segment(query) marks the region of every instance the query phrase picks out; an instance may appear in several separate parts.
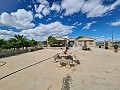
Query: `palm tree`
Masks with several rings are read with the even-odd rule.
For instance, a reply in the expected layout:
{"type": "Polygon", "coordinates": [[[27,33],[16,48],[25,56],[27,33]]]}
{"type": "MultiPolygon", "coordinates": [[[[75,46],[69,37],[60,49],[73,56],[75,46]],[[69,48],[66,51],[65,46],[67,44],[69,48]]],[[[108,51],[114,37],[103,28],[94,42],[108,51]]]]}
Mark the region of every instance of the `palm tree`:
{"type": "Polygon", "coordinates": [[[23,43],[24,41],[24,48],[25,46],[27,50],[29,46],[30,48],[30,44],[29,39],[25,38],[24,37],[23,43]]]}
{"type": "Polygon", "coordinates": [[[29,40],[30,46],[34,47],[35,46],[39,43],[33,39],[31,40],[29,40]]]}
{"type": "Polygon", "coordinates": [[[16,45],[17,40],[15,38],[11,38],[7,41],[11,44],[11,48],[14,48],[15,51],[16,45]]]}
{"type": "Polygon", "coordinates": [[[5,45],[6,41],[4,39],[0,39],[0,50],[1,52],[4,47],[5,49],[5,45]]]}
{"type": "Polygon", "coordinates": [[[5,40],[4,39],[0,39],[0,48],[5,42],[5,40]]]}
{"type": "Polygon", "coordinates": [[[25,37],[26,36],[20,35],[15,35],[15,38],[17,42],[15,43],[18,45],[16,45],[18,49],[22,47],[24,49],[25,46],[27,50],[27,47],[32,46],[33,47],[37,45],[37,41],[33,40],[35,39],[30,40],[25,37]]]}
{"type": "Polygon", "coordinates": [[[25,37],[22,35],[18,35],[20,34],[13,36],[17,39],[23,39],[25,37]]]}
{"type": "Polygon", "coordinates": [[[17,41],[17,43],[16,41],[17,47],[18,49],[22,47],[24,49],[26,41],[27,40],[26,37],[25,37],[22,35],[16,35],[14,36],[17,41]]]}

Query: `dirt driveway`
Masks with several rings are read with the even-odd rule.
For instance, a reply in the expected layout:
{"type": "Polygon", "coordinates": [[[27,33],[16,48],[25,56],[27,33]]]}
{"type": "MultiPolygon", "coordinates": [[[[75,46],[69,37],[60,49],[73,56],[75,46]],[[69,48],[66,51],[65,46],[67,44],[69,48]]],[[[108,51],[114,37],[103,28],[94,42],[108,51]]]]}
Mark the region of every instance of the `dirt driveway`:
{"type": "Polygon", "coordinates": [[[80,65],[74,66],[76,67],[70,69],[65,67],[61,68],[58,63],[54,63],[52,62],[53,58],[49,58],[51,57],[57,53],[63,51],[61,50],[56,50],[46,49],[38,51],[10,57],[2,59],[0,59],[0,61],[3,61],[7,64],[1,67],[0,68],[0,78],[13,72],[17,70],[24,69],[5,78],[0,80],[0,90],[120,90],[120,64],[120,53],[114,53],[113,51],[96,48],[92,48],[92,51],[85,51],[81,50],[78,48],[74,48],[70,50],[71,52],[76,54],[81,63],[80,65]],[[41,63],[36,64],[28,68],[24,68],[25,67],[41,61],[47,59],[48,57],[49,59],[41,63]]]}

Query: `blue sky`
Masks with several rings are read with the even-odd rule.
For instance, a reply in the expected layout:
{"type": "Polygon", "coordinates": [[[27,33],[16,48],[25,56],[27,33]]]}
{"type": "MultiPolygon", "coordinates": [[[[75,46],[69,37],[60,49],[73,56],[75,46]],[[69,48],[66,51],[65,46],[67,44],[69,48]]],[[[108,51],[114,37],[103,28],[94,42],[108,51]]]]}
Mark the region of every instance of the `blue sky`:
{"type": "Polygon", "coordinates": [[[53,36],[67,36],[76,38],[79,36],[86,36],[93,37],[100,41],[107,39],[111,39],[112,35],[112,31],[114,35],[114,40],[120,40],[120,0],[0,0],[0,38],[3,38],[8,39],[12,37],[16,34],[19,34],[24,35],[29,38],[33,38],[40,41],[45,40],[48,36],[52,35],[53,36]]]}

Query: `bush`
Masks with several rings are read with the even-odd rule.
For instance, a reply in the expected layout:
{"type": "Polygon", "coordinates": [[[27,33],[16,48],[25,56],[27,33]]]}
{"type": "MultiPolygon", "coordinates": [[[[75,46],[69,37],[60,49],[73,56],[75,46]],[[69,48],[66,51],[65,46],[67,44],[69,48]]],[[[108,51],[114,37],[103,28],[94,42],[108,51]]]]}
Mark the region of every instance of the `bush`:
{"type": "Polygon", "coordinates": [[[20,54],[28,52],[27,50],[12,50],[8,51],[2,51],[0,54],[0,58],[7,57],[20,54]]]}
{"type": "Polygon", "coordinates": [[[0,53],[2,51],[1,47],[0,49],[0,53]]]}
{"type": "Polygon", "coordinates": [[[21,54],[31,51],[31,52],[43,49],[44,48],[33,48],[29,50],[25,49],[27,50],[11,50],[7,51],[9,50],[5,51],[1,51],[0,54],[0,58],[12,56],[21,54]]]}

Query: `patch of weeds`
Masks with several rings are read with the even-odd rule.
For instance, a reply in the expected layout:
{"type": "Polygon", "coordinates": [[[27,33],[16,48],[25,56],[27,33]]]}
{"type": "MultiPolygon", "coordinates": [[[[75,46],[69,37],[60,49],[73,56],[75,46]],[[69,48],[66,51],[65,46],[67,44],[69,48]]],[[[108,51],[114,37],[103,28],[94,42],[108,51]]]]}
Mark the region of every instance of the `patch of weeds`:
{"type": "Polygon", "coordinates": [[[72,81],[72,77],[70,75],[66,75],[68,76],[63,78],[63,82],[61,90],[70,90],[70,85],[72,81]]]}

